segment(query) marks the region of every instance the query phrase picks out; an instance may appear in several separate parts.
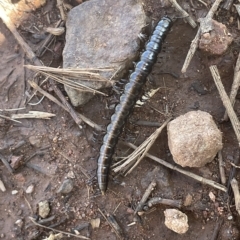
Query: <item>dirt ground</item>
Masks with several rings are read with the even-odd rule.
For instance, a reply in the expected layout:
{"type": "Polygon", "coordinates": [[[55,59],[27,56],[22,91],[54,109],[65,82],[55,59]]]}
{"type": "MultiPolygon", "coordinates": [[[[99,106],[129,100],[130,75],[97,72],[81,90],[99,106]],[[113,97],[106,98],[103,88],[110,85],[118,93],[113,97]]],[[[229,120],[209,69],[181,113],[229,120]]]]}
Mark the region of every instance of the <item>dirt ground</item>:
{"type": "MultiPolygon", "coordinates": [[[[14,111],[15,114],[34,110],[50,112],[57,115],[49,120],[21,119],[21,124],[0,118],[0,158],[4,157],[10,162],[13,156],[23,156],[23,163],[34,154],[27,164],[22,164],[12,175],[4,165],[0,163],[0,177],[6,188],[6,192],[0,192],[0,239],[43,239],[48,237],[51,231],[34,225],[28,218],[33,217],[38,220],[38,203],[46,199],[50,204],[50,216],[56,216],[47,226],[55,225],[54,228],[75,234],[82,224],[97,218],[101,219],[100,228],[79,230],[79,233],[92,239],[118,239],[116,235],[98,210],[115,215],[123,230],[125,239],[163,239],[211,240],[216,226],[222,218],[223,222],[217,240],[239,239],[239,219],[233,201],[229,203],[227,194],[159,165],[146,157],[131,174],[125,177],[111,175],[106,195],[100,195],[97,185],[96,176],[97,159],[100,143],[92,141],[93,130],[87,126],[80,130],[68,113],[46,98],[38,105],[26,105],[27,95],[33,92],[26,81],[33,78],[34,73],[22,67],[28,63],[27,57],[5,25],[0,20],[0,109],[13,109],[28,106],[23,110],[14,111]],[[133,211],[149,184],[155,178],[158,185],[151,196],[183,200],[190,194],[193,198],[190,205],[181,209],[189,217],[189,231],[181,236],[168,229],[164,224],[164,211],[169,206],[159,205],[153,211],[143,215],[140,222],[130,226],[134,219],[133,211]],[[65,178],[73,179],[74,187],[72,192],[64,195],[57,192],[65,178]],[[31,185],[35,186],[32,193],[26,193],[26,189],[31,185]],[[216,197],[215,203],[208,197],[211,191],[216,197]]],[[[177,18],[165,42],[151,75],[155,83],[160,89],[144,107],[135,109],[126,126],[120,139],[140,145],[156,128],[139,126],[133,124],[137,120],[157,121],[162,124],[167,118],[166,108],[174,118],[189,111],[198,109],[210,113],[223,134],[223,156],[227,178],[229,177],[232,162],[237,163],[239,158],[239,147],[231,123],[221,121],[225,110],[222,103],[208,67],[213,63],[217,64],[226,90],[229,94],[232,82],[234,68],[239,50],[239,32],[237,24],[238,15],[233,7],[229,12],[221,8],[213,18],[225,24],[235,39],[227,53],[219,57],[208,57],[198,50],[194,56],[186,75],[181,75],[181,69],[191,42],[197,31],[184,22],[182,18],[177,18]],[[150,105],[164,113],[155,112],[150,105]],[[168,72],[176,75],[164,74],[160,72],[168,72]]],[[[33,6],[30,11],[24,11],[26,1],[22,1],[21,10],[16,10],[19,14],[17,20],[13,18],[21,35],[35,52],[42,40],[32,36],[38,29],[49,25],[46,15],[50,13],[52,24],[61,18],[55,1],[49,1],[37,10],[33,6]]],[[[107,108],[117,96],[112,94],[110,98],[95,96],[90,102],[76,110],[101,125],[106,126],[114,110],[107,108]]],[[[41,59],[46,66],[59,67],[62,63],[61,51],[64,45],[64,35],[58,37],[41,59]]],[[[161,7],[160,1],[144,0],[144,8],[148,16],[156,21],[166,14],[171,17],[179,15],[171,8],[161,7]]],[[[150,151],[154,155],[169,162],[174,163],[168,148],[166,131],[165,129],[150,151]]],[[[186,169],[195,173],[220,183],[218,163],[216,158],[213,162],[200,169],[186,169]]],[[[195,19],[205,16],[208,10],[200,1],[178,1],[195,19]]],[[[119,143],[116,156],[120,157],[130,151],[119,143]]],[[[240,105],[238,97],[235,106],[236,115],[240,116],[240,105]]],[[[48,83],[41,86],[51,94],[54,94],[48,83]]],[[[38,93],[38,100],[35,96],[31,103],[37,103],[42,95],[38,93]]],[[[77,239],[76,237],[64,235],[63,239],[77,239]]],[[[69,1],[74,7],[80,1],[69,1]]],[[[40,4],[45,1],[35,1],[33,5],[40,4]]],[[[211,0],[206,1],[211,7],[211,0]]],[[[153,88],[148,83],[146,88],[153,88]]],[[[240,177],[237,170],[235,177],[240,177]]],[[[10,112],[2,112],[6,115],[10,112]]]]}

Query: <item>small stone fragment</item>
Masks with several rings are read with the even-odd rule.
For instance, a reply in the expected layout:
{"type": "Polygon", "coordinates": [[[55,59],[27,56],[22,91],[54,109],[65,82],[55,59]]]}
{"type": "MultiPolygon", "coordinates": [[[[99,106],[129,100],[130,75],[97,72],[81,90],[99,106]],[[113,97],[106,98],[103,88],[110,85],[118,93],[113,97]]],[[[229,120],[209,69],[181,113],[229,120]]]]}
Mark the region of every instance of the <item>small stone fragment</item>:
{"type": "Polygon", "coordinates": [[[7,191],[6,190],[5,186],[1,179],[0,180],[0,190],[3,192],[7,191]]]}
{"type": "Polygon", "coordinates": [[[208,92],[204,85],[201,83],[203,82],[201,82],[197,80],[198,81],[194,81],[191,85],[192,88],[200,95],[206,95],[208,92]]]}
{"type": "Polygon", "coordinates": [[[203,33],[201,36],[199,43],[199,48],[205,52],[206,52],[211,55],[221,55],[227,50],[228,46],[232,43],[233,39],[226,26],[223,24],[211,19],[210,21],[212,28],[213,29],[209,32],[203,33]]]}
{"type": "Polygon", "coordinates": [[[14,223],[21,228],[23,225],[23,220],[21,219],[19,219],[14,223]]]}
{"type": "Polygon", "coordinates": [[[32,193],[34,189],[34,185],[33,184],[29,186],[28,186],[26,190],[27,195],[28,194],[31,194],[32,193]]]}
{"type": "Polygon", "coordinates": [[[201,111],[192,111],[180,116],[169,123],[167,127],[168,133],[168,144],[174,160],[175,162],[183,167],[203,167],[207,163],[211,162],[214,158],[219,150],[221,150],[223,145],[222,142],[222,134],[214,122],[211,115],[209,113],[201,111]]]}
{"type": "Polygon", "coordinates": [[[73,189],[73,181],[70,179],[66,179],[66,181],[65,179],[57,192],[58,193],[66,194],[70,193],[73,189]]]}
{"type": "Polygon", "coordinates": [[[49,202],[47,200],[43,200],[45,201],[42,201],[38,203],[38,209],[39,207],[38,212],[38,213],[41,218],[46,218],[48,215],[50,211],[50,209],[49,202]]]}
{"type": "Polygon", "coordinates": [[[12,156],[10,161],[11,163],[10,164],[11,166],[15,171],[18,167],[19,169],[19,167],[21,164],[22,158],[23,160],[23,155],[19,156],[12,156]]]}
{"type": "Polygon", "coordinates": [[[97,219],[91,219],[90,223],[93,229],[95,228],[99,228],[100,224],[100,218],[95,218],[97,219]]]}
{"type": "Polygon", "coordinates": [[[176,209],[167,209],[164,211],[165,219],[165,225],[170,229],[175,232],[179,234],[182,234],[186,233],[189,227],[188,223],[188,219],[187,215],[176,209]]]}
{"type": "Polygon", "coordinates": [[[189,192],[186,197],[183,205],[186,207],[191,205],[192,203],[193,198],[191,194],[190,196],[189,192]]]}
{"type": "Polygon", "coordinates": [[[39,137],[35,136],[30,136],[29,139],[30,144],[35,147],[37,148],[41,147],[41,139],[40,141],[39,137]]]}
{"type": "Polygon", "coordinates": [[[13,190],[12,193],[12,195],[15,195],[19,192],[17,190],[13,190]]]}
{"type": "Polygon", "coordinates": [[[209,197],[214,203],[216,198],[215,195],[212,193],[214,192],[209,192],[209,197]]]}

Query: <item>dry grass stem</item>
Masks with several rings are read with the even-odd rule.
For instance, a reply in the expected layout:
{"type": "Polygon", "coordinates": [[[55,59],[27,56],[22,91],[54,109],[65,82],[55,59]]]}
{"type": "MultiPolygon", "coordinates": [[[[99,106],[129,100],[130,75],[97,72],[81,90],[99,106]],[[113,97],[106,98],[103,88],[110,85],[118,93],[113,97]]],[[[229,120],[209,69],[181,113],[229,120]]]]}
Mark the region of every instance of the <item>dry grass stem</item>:
{"type": "Polygon", "coordinates": [[[223,159],[222,155],[222,153],[221,149],[218,153],[219,170],[220,174],[221,182],[222,184],[226,184],[226,177],[225,172],[223,159]]]}
{"type": "Polygon", "coordinates": [[[64,234],[68,236],[77,237],[75,238],[90,240],[90,238],[80,235],[72,234],[72,233],[59,230],[49,227],[42,225],[38,223],[31,217],[28,218],[36,225],[43,228],[51,230],[55,232],[58,232],[64,234]]]}
{"type": "Polygon", "coordinates": [[[238,141],[239,147],[240,145],[240,124],[235,112],[232,105],[230,100],[226,93],[226,92],[222,83],[220,75],[216,65],[213,65],[209,67],[213,78],[216,86],[220,95],[222,101],[224,106],[225,107],[231,122],[236,136],[238,141]]]}
{"type": "Polygon", "coordinates": [[[125,172],[125,176],[130,173],[132,172],[132,171],[140,162],[145,156],[146,154],[152,146],[157,138],[168,123],[171,119],[172,118],[168,118],[162,125],[160,128],[159,128],[149,137],[131,154],[127,157],[122,160],[121,161],[121,162],[125,161],[122,165],[118,166],[112,170],[115,172],[118,172],[123,170],[124,169],[126,173],[125,172]],[[129,165],[132,166],[128,171],[126,171],[129,167],[129,165]]]}
{"type": "MultiPolygon", "coordinates": [[[[239,88],[240,82],[240,53],[239,53],[235,68],[234,73],[233,83],[231,89],[231,91],[229,97],[232,105],[234,106],[235,102],[235,99],[239,88]]],[[[224,116],[223,120],[226,121],[228,120],[228,117],[227,112],[226,110],[224,116]]]]}
{"type": "Polygon", "coordinates": [[[83,83],[83,81],[90,82],[94,81],[96,82],[98,81],[105,82],[106,86],[112,86],[113,82],[103,77],[98,73],[101,71],[112,71],[114,70],[109,68],[93,69],[77,69],[79,68],[65,69],[54,68],[42,66],[25,65],[26,68],[36,71],[48,77],[50,77],[56,81],[69,87],[80,91],[84,91],[101,94],[102,95],[107,96],[107,94],[102,93],[102,92],[92,88],[83,83]],[[81,80],[81,82],[78,81],[81,80]]]}
{"type": "MultiPolygon", "coordinates": [[[[224,192],[227,192],[227,188],[221,184],[220,184],[216,182],[205,178],[198,175],[182,169],[175,165],[169,163],[163,160],[148,153],[146,153],[146,157],[147,157],[170,169],[174,170],[181,173],[198,181],[204,184],[206,184],[213,187],[218,189],[224,192]]],[[[133,145],[135,144],[124,142],[120,142],[123,144],[133,149],[137,149],[137,146],[133,145]]]]}

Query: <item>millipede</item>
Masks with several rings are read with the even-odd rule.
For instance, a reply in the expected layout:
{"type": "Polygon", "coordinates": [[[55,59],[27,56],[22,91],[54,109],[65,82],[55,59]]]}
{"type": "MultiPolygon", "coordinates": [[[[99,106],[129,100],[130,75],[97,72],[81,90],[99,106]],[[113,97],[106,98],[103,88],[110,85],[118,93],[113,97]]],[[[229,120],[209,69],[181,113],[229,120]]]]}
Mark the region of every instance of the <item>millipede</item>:
{"type": "Polygon", "coordinates": [[[98,185],[103,195],[107,188],[109,171],[112,159],[118,139],[121,133],[130,113],[131,113],[136,102],[141,92],[143,85],[146,83],[147,77],[150,73],[157,59],[157,56],[161,49],[164,40],[172,25],[172,21],[169,17],[165,16],[158,23],[151,37],[146,46],[145,51],[141,55],[140,60],[137,64],[133,73],[129,76],[129,82],[125,86],[124,90],[120,98],[120,102],[115,108],[115,113],[111,117],[111,121],[107,128],[100,151],[98,159],[98,166],[97,173],[98,185]]]}

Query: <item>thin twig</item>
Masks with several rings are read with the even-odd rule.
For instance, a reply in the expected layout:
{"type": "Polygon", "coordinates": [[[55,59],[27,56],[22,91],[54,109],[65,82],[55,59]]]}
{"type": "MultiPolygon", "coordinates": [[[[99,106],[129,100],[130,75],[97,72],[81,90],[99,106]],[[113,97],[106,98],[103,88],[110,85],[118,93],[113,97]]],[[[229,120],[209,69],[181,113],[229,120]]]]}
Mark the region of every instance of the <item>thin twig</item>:
{"type": "Polygon", "coordinates": [[[235,112],[233,108],[229,98],[227,95],[221,80],[221,78],[216,65],[213,65],[209,67],[213,78],[216,86],[219,92],[221,99],[230,119],[236,136],[238,141],[239,147],[240,145],[240,124],[235,112]]]}
{"type": "Polygon", "coordinates": [[[18,123],[23,123],[17,120],[15,120],[10,117],[0,114],[0,117],[5,119],[8,120],[18,123]]]}
{"type": "Polygon", "coordinates": [[[149,185],[144,194],[143,195],[143,196],[136,208],[134,212],[134,216],[135,215],[142,210],[144,205],[149,197],[151,193],[154,189],[156,186],[156,182],[154,179],[149,185]]]}
{"type": "Polygon", "coordinates": [[[0,155],[0,159],[2,162],[6,167],[8,169],[11,174],[12,172],[13,174],[14,170],[9,163],[5,157],[1,154],[0,155]]]}
{"type": "Polygon", "coordinates": [[[155,127],[159,127],[162,125],[158,122],[154,122],[141,120],[138,120],[138,121],[133,124],[135,124],[140,126],[155,127]]]}
{"type": "Polygon", "coordinates": [[[119,234],[117,230],[114,228],[109,220],[99,208],[98,209],[98,210],[100,213],[112,228],[114,232],[115,232],[119,239],[120,238],[121,239],[122,238],[119,234]]]}
{"type": "Polygon", "coordinates": [[[60,12],[61,19],[64,21],[66,20],[66,17],[63,6],[63,1],[65,0],[57,0],[57,5],[56,5],[58,8],[60,12]]]}
{"type": "Polygon", "coordinates": [[[186,18],[186,20],[194,29],[197,25],[196,23],[189,14],[178,4],[176,0],[169,0],[169,1],[176,10],[181,13],[182,17],[186,18]]]}
{"type": "MultiPolygon", "coordinates": [[[[198,181],[204,184],[206,184],[213,187],[218,189],[224,192],[227,192],[227,188],[224,186],[216,182],[205,178],[198,175],[182,169],[161,159],[152,155],[148,153],[147,152],[146,157],[147,157],[170,169],[174,170],[181,173],[198,181]]],[[[123,144],[133,149],[135,149],[137,148],[134,144],[125,142],[120,142],[123,144]]]]}
{"type": "Polygon", "coordinates": [[[172,207],[174,207],[181,208],[182,204],[182,200],[176,200],[168,199],[164,199],[160,197],[154,197],[150,199],[146,204],[149,208],[153,208],[152,207],[159,204],[168,205],[172,207]]]}
{"type": "Polygon", "coordinates": [[[240,199],[239,186],[237,181],[234,177],[231,181],[231,184],[234,195],[235,203],[236,210],[240,216],[240,199]]]}
{"type": "Polygon", "coordinates": [[[222,155],[222,151],[220,150],[218,153],[219,170],[220,173],[221,183],[225,185],[226,183],[226,177],[225,172],[223,159],[222,155]]]}
{"type": "Polygon", "coordinates": [[[51,230],[57,232],[67,235],[72,236],[77,238],[90,240],[90,238],[80,235],[76,235],[69,232],[67,232],[59,230],[49,227],[43,225],[36,222],[35,221],[32,217],[29,217],[30,220],[36,225],[43,228],[51,230]]]}
{"type": "Polygon", "coordinates": [[[206,19],[210,20],[209,19],[213,18],[214,13],[217,11],[218,7],[220,4],[222,0],[216,0],[213,4],[211,8],[206,16],[200,23],[200,28],[199,28],[197,33],[190,46],[190,48],[188,52],[182,68],[181,72],[184,73],[186,72],[189,65],[196,51],[201,34],[201,24],[203,24],[205,18],[206,19]]]}
{"type": "MultiPolygon", "coordinates": [[[[238,57],[234,71],[234,76],[232,85],[231,90],[229,97],[232,105],[234,106],[235,102],[235,100],[240,84],[240,52],[238,56],[238,57]]],[[[225,121],[229,120],[228,119],[227,111],[226,110],[223,118],[224,122],[225,121]]]]}

